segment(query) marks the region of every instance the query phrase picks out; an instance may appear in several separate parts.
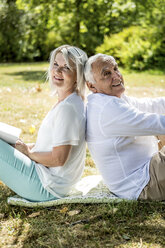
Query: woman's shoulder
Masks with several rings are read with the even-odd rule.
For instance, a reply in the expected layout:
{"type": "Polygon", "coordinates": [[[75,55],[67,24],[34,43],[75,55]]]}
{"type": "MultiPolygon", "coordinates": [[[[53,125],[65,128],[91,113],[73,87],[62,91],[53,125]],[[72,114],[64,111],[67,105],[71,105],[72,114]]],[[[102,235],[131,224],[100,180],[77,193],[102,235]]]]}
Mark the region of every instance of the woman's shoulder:
{"type": "Polygon", "coordinates": [[[62,102],[58,107],[58,111],[56,112],[71,112],[76,111],[74,109],[74,105],[72,103],[68,102],[62,102]]]}
{"type": "Polygon", "coordinates": [[[60,112],[60,114],[69,116],[70,114],[70,116],[81,115],[82,112],[83,114],[84,110],[84,106],[83,106],[80,104],[74,104],[76,103],[69,101],[65,101],[67,102],[62,102],[58,107],[57,113],[59,114],[60,112]]]}
{"type": "Polygon", "coordinates": [[[68,106],[65,108],[75,109],[73,110],[79,113],[84,112],[85,105],[84,102],[80,96],[75,93],[74,93],[63,102],[63,106],[68,106]]]}
{"type": "Polygon", "coordinates": [[[84,103],[82,99],[81,96],[80,96],[75,92],[73,93],[65,99],[64,103],[69,103],[74,105],[75,104],[79,104],[77,103],[81,104],[85,104],[84,103]]]}

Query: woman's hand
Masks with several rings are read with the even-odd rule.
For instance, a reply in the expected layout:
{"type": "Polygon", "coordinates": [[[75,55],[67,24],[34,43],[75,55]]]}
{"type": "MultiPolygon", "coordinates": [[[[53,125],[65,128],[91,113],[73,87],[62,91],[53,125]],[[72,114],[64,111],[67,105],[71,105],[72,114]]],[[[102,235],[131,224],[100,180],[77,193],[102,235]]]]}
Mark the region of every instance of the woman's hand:
{"type": "Polygon", "coordinates": [[[22,153],[29,157],[29,153],[30,149],[29,149],[28,145],[27,145],[21,140],[17,140],[15,145],[15,149],[16,149],[22,153]]]}
{"type": "Polygon", "coordinates": [[[35,146],[35,143],[28,143],[26,144],[30,150],[35,146]]]}

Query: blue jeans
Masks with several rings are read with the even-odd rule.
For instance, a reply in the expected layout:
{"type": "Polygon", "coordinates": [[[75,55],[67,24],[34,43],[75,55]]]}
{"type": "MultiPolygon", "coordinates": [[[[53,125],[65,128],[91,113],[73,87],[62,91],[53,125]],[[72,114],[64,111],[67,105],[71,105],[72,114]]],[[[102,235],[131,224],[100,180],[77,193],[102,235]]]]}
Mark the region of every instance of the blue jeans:
{"type": "Polygon", "coordinates": [[[35,162],[2,140],[0,138],[0,180],[5,183],[8,187],[14,191],[14,192],[22,197],[31,201],[46,201],[50,200],[57,199],[57,198],[48,192],[42,185],[35,168],[35,162]]]}

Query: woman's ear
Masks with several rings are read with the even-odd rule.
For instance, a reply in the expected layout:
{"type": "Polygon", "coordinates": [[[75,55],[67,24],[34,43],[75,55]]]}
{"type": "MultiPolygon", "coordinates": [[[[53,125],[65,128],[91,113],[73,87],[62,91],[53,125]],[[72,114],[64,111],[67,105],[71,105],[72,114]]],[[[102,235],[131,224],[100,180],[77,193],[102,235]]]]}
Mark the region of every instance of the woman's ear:
{"type": "Polygon", "coordinates": [[[95,85],[87,81],[86,83],[88,88],[90,88],[88,89],[94,93],[97,93],[97,89],[93,86],[95,85]]]}

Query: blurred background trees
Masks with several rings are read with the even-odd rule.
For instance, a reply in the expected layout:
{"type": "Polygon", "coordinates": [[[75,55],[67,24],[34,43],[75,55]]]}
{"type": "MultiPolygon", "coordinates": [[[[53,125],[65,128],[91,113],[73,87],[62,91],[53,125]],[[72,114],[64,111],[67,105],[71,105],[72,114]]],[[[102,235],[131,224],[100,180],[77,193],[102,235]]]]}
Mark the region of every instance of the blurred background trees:
{"type": "Polygon", "coordinates": [[[164,18],[165,8],[165,4],[164,0],[75,0],[0,0],[0,62],[44,61],[47,61],[51,50],[60,45],[65,44],[70,44],[75,45],[85,50],[89,56],[97,52],[105,53],[113,55],[117,60],[119,64],[125,67],[133,69],[142,70],[153,67],[164,67],[165,60],[164,56],[165,52],[165,22],[164,18]]]}

